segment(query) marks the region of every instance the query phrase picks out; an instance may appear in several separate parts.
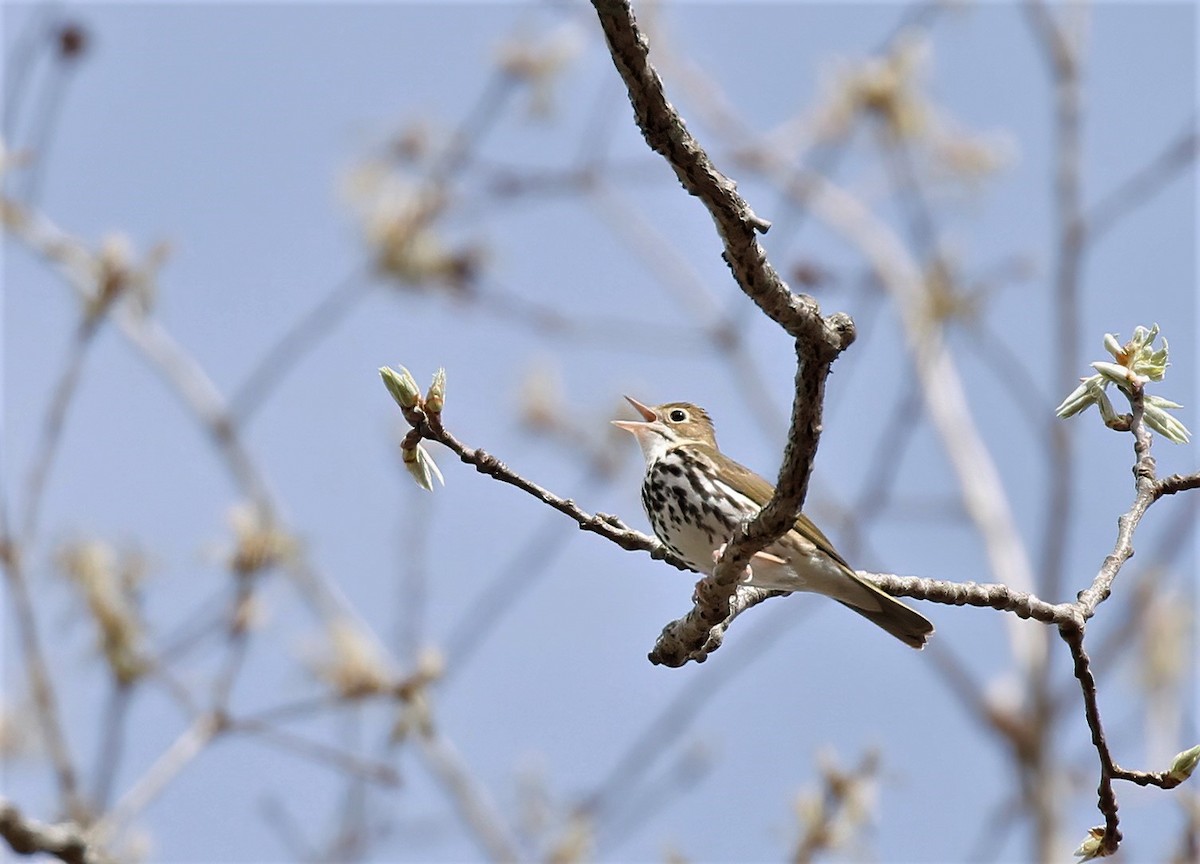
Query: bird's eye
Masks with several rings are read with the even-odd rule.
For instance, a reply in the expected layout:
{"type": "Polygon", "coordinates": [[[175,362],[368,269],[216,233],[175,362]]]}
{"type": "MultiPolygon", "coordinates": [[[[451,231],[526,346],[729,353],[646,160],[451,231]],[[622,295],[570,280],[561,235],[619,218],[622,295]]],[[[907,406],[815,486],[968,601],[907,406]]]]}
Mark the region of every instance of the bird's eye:
{"type": "Polygon", "coordinates": [[[669,417],[671,421],[676,423],[683,422],[687,419],[687,415],[685,411],[681,409],[675,409],[670,412],[669,417]]]}

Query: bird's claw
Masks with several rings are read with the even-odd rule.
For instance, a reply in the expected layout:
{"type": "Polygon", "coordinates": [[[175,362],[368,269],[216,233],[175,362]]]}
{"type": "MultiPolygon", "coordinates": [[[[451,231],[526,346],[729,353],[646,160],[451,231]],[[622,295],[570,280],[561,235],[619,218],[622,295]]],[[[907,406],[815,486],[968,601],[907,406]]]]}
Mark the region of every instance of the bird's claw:
{"type": "MultiPolygon", "coordinates": [[[[726,548],[727,544],[723,543],[713,552],[713,558],[714,568],[719,562],[726,548]]],[[[747,564],[744,569],[744,573],[741,581],[748,583],[753,579],[753,571],[751,566],[747,564]]],[[[762,555],[770,559],[774,559],[774,556],[770,556],[765,553],[758,553],[753,557],[758,557],[762,555]]]]}

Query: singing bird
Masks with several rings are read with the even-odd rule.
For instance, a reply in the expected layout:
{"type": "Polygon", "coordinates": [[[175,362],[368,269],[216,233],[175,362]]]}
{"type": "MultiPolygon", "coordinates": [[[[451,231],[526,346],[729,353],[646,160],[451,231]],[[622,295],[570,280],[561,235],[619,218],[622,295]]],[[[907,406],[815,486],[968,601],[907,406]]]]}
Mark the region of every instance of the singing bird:
{"type": "MultiPolygon", "coordinates": [[[[719,552],[740,522],[752,516],[773,497],[774,488],[768,481],[718,451],[713,423],[704,408],[685,402],[671,402],[651,408],[628,396],[624,397],[644,419],[637,421],[616,420],[613,424],[635,435],[647,463],[641,493],[643,506],[656,536],[679,558],[697,572],[711,575],[719,552]]],[[[934,628],[928,619],[858,576],[816,526],[801,513],[790,531],[751,559],[747,584],[773,590],[817,592],[835,599],[914,648],[921,649],[934,628]]]]}

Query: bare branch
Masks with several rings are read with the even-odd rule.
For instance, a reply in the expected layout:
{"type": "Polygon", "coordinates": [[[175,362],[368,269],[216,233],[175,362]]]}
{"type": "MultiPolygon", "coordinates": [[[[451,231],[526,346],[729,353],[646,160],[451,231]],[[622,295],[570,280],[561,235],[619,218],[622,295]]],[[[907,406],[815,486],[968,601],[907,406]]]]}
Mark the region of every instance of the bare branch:
{"type": "Polygon", "coordinates": [[[18,808],[5,798],[0,797],[0,832],[14,852],[20,855],[30,855],[45,854],[53,856],[68,864],[110,864],[111,859],[89,843],[80,827],[72,822],[46,824],[23,815],[18,808]]]}
{"type": "Polygon", "coordinates": [[[1179,136],[1169,144],[1148,163],[1122,182],[1110,193],[1089,208],[1085,221],[1089,240],[1093,243],[1135,208],[1151,199],[1174,179],[1184,175],[1186,168],[1194,163],[1200,150],[1200,138],[1197,134],[1194,118],[1179,136]]]}
{"type": "Polygon", "coordinates": [[[1133,554],[1132,540],[1134,532],[1146,510],[1159,496],[1155,494],[1157,486],[1155,479],[1155,461],[1150,454],[1151,436],[1143,421],[1143,389],[1135,383],[1131,400],[1133,409],[1131,428],[1134,437],[1136,462],[1133,471],[1136,480],[1137,496],[1130,510],[1118,520],[1118,537],[1116,545],[1103,564],[1090,586],[1079,594],[1078,606],[1085,620],[1094,615],[1096,607],[1109,596],[1113,582],[1122,566],[1133,554]]]}
{"type": "Polygon", "coordinates": [[[66,811],[76,817],[83,815],[83,804],[80,796],[77,772],[61,722],[58,704],[49,667],[38,630],[33,597],[24,569],[24,564],[20,550],[11,536],[0,536],[0,559],[12,597],[23,659],[39,722],[56,775],[59,793],[66,811]]]}
{"type": "Polygon", "coordinates": [[[628,0],[593,0],[616,68],[626,85],[637,123],[650,147],[668,160],[684,188],[702,201],[712,216],[725,246],[724,257],[742,290],[774,321],[795,337],[822,341],[842,351],[853,338],[853,331],[838,330],[837,322],[823,322],[814,299],[792,293],[769,261],[755,234],[768,230],[770,224],[756,215],[736,190],[736,184],[719,171],[687,128],[681,116],[666,98],[661,78],[648,60],[649,42],[638,27],[628,0]]]}
{"type": "Polygon", "coordinates": [[[1060,634],[1070,649],[1074,662],[1074,673],[1082,688],[1086,718],[1092,734],[1092,740],[1100,759],[1101,773],[1098,789],[1098,806],[1105,818],[1104,835],[1101,841],[1101,856],[1115,852],[1121,841],[1121,833],[1118,826],[1117,801],[1112,786],[1114,767],[1099,714],[1095,679],[1091,671],[1089,658],[1084,648],[1084,627],[1079,624],[1074,626],[1060,626],[1060,634]]]}
{"type": "Polygon", "coordinates": [[[131,819],[144,810],[184,768],[192,762],[226,727],[226,719],[208,712],[197,717],[159,757],[133,786],[116,804],[113,809],[94,825],[89,833],[104,838],[113,836],[131,819]]]}
{"type": "Polygon", "coordinates": [[[574,520],[582,530],[602,535],[628,551],[647,551],[655,560],[663,560],[682,570],[689,570],[688,566],[670,553],[657,539],[627,527],[617,517],[606,514],[591,514],[581,508],[572,500],[562,498],[513,471],[497,458],[479,449],[469,447],[445,429],[439,416],[416,409],[409,409],[404,415],[419,437],[438,442],[451,450],[465,463],[474,466],[478,472],[524,491],[543,503],[574,520]]]}
{"type": "Polygon", "coordinates": [[[666,624],[648,658],[653,664],[679,667],[689,661],[702,662],[723,643],[723,636],[734,619],[743,612],[773,596],[781,596],[787,592],[767,591],[733,582],[731,594],[714,593],[713,586],[716,578],[715,574],[698,583],[693,608],[684,617],[666,624]],[[701,586],[709,586],[709,593],[701,595],[701,586]]]}
{"type": "Polygon", "coordinates": [[[630,4],[624,0],[593,0],[615,65],[625,82],[637,123],[650,147],[666,159],[687,191],[701,200],[713,218],[724,245],[723,256],[744,293],[796,340],[797,370],[791,424],[774,496],[750,522],[741,524],[730,539],[711,577],[698,583],[694,608],[682,619],[667,626],[650,656],[651,662],[676,666],[706,657],[705,645],[720,645],[710,638],[714,628],[733,620],[738,583],[752,556],[791,529],[803,504],[820,433],[825,381],[833,361],[854,341],[855,332],[852,320],[842,313],[823,319],[815,299],[793,293],[767,259],[756,235],[770,228],[736,191],[736,184],[717,169],[701,145],[689,132],[681,116],[667,100],[660,76],[648,60],[649,42],[639,30],[630,4]]]}
{"type": "Polygon", "coordinates": [[[452,743],[444,736],[431,731],[418,737],[419,749],[430,771],[443,787],[454,803],[462,820],[491,860],[507,862],[517,861],[523,857],[516,842],[487,791],[470,772],[452,743]]]}
{"type": "Polygon", "coordinates": [[[1049,624],[1059,624],[1075,620],[1078,612],[1073,604],[1050,604],[1027,592],[1018,591],[1004,584],[980,584],[973,582],[960,583],[916,577],[858,571],[859,576],[893,595],[959,606],[965,605],[990,608],[1013,613],[1019,618],[1036,620],[1049,624]]]}

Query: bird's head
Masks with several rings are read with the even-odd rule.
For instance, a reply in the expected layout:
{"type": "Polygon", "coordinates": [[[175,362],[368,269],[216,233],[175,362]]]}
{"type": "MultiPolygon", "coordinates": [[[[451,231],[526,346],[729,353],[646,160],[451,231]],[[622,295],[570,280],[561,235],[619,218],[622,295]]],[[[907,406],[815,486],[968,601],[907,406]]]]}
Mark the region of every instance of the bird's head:
{"type": "Polygon", "coordinates": [[[684,402],[669,402],[651,408],[626,395],[627,400],[644,419],[637,421],[615,420],[612,424],[629,432],[636,437],[648,464],[659,458],[671,447],[681,444],[703,444],[716,449],[716,443],[714,427],[708,413],[699,406],[684,402]]]}

